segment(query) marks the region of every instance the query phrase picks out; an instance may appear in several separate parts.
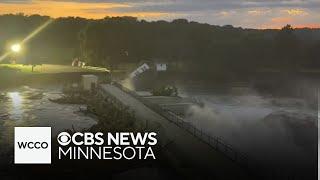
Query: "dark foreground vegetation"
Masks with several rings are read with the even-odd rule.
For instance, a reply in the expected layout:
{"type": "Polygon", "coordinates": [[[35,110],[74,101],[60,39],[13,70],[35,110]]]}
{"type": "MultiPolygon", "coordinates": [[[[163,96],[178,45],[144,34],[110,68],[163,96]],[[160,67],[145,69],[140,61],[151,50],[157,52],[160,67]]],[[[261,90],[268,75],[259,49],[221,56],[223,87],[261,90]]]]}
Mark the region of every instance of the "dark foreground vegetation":
{"type": "MultiPolygon", "coordinates": [[[[280,30],[263,30],[236,28],[231,26],[217,26],[192,22],[182,19],[178,19],[171,22],[161,21],[149,22],[132,17],[108,17],[98,20],[93,20],[69,17],[56,19],[47,27],[28,42],[24,48],[25,60],[37,60],[49,63],[71,64],[72,58],[78,57],[89,65],[105,66],[111,69],[122,63],[138,63],[144,60],[161,59],[173,64],[178,71],[199,72],[209,75],[226,75],[231,73],[239,75],[246,75],[261,69],[268,69],[286,71],[298,71],[304,69],[320,69],[320,65],[318,51],[320,47],[320,29],[295,29],[289,25],[280,30]]],[[[27,16],[21,15],[0,15],[0,49],[5,52],[9,43],[20,41],[38,27],[48,21],[50,17],[35,15],[27,16]]]]}

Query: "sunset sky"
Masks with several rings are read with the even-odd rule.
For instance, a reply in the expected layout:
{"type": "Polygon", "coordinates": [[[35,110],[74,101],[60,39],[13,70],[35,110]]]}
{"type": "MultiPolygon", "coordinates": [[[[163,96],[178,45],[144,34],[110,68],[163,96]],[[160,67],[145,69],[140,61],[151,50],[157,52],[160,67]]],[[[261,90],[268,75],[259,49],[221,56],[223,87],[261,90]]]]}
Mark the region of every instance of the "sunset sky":
{"type": "Polygon", "coordinates": [[[170,20],[178,18],[184,18],[189,20],[218,25],[225,25],[230,24],[236,26],[251,28],[279,28],[287,24],[291,24],[295,27],[320,27],[320,0],[72,0],[0,0],[0,14],[16,13],[48,15],[54,17],[77,16],[88,18],[102,18],[106,16],[135,16],[140,19],[151,20],[170,20]]]}

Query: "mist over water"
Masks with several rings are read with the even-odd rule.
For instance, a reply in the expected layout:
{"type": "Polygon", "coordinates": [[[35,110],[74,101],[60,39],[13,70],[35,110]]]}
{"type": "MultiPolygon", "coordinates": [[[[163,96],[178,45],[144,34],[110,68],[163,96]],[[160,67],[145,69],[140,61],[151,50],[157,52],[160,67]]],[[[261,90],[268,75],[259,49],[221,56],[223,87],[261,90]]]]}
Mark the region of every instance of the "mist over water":
{"type": "Polygon", "coordinates": [[[210,135],[219,137],[239,151],[247,154],[249,158],[258,162],[263,166],[270,167],[282,172],[295,173],[303,173],[310,170],[315,167],[317,148],[317,136],[316,111],[308,108],[302,100],[285,98],[266,98],[256,95],[225,95],[189,93],[184,95],[195,98],[204,104],[202,107],[195,105],[190,107],[187,112],[187,120],[210,135]]]}

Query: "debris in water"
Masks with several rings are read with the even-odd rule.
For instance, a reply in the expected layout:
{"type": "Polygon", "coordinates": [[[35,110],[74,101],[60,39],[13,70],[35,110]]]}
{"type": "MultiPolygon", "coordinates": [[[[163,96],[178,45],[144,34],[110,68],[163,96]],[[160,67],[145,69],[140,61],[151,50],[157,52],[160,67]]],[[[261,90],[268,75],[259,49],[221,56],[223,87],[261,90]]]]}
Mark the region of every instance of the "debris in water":
{"type": "Polygon", "coordinates": [[[9,116],[9,114],[0,114],[0,120],[5,119],[7,119],[9,116]]]}

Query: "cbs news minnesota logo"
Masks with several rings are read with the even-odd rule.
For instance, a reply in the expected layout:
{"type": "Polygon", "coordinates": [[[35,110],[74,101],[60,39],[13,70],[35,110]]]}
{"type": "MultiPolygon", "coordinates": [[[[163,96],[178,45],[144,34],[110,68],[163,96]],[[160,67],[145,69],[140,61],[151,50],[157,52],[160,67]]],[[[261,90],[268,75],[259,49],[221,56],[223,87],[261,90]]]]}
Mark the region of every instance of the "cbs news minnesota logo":
{"type": "MultiPolygon", "coordinates": [[[[152,147],[156,145],[158,141],[156,137],[157,133],[153,132],[137,133],[137,134],[130,132],[119,132],[114,134],[110,133],[104,134],[100,132],[96,133],[84,132],[86,133],[78,132],[71,135],[66,132],[62,132],[57,136],[57,140],[60,145],[59,150],[59,159],[65,158],[72,159],[95,159],[108,160],[113,159],[117,160],[122,159],[130,160],[135,159],[156,159],[152,147]],[[86,145],[83,149],[82,145],[86,145]],[[104,136],[106,140],[102,137],[104,136]]],[[[51,127],[15,127],[14,132],[14,164],[51,164],[51,127]]]]}
{"type": "Polygon", "coordinates": [[[14,134],[15,139],[14,140],[14,163],[17,164],[51,164],[51,127],[15,127],[14,134]]]}

